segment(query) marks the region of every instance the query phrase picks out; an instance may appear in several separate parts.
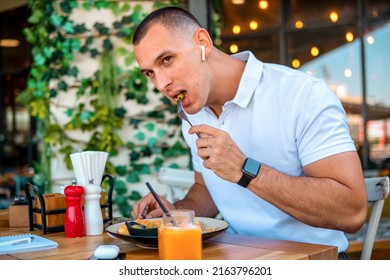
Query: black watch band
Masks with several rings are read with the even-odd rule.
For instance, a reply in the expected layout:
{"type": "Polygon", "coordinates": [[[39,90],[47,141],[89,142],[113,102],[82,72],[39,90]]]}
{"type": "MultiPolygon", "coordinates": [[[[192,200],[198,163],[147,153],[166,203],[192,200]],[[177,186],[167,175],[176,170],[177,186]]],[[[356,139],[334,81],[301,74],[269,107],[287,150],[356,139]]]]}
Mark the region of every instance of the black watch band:
{"type": "Polygon", "coordinates": [[[247,187],[253,178],[257,177],[261,167],[261,163],[253,159],[248,157],[245,161],[243,166],[242,168],[242,172],[243,174],[241,178],[238,182],[239,185],[245,188],[247,187]]]}
{"type": "Polygon", "coordinates": [[[245,188],[248,186],[252,179],[251,177],[247,176],[244,174],[243,175],[238,182],[238,186],[239,185],[245,188]]]}

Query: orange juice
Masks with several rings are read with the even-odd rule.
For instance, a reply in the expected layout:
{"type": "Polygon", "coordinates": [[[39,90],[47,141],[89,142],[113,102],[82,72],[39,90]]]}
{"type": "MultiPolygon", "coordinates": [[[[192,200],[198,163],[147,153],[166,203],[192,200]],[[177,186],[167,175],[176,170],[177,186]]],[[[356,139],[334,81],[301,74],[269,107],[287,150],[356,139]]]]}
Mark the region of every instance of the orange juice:
{"type": "Polygon", "coordinates": [[[171,217],[163,216],[164,224],[158,228],[158,240],[159,258],[162,260],[200,260],[202,257],[202,237],[201,228],[194,224],[194,212],[189,210],[172,210],[170,213],[171,217]]]}

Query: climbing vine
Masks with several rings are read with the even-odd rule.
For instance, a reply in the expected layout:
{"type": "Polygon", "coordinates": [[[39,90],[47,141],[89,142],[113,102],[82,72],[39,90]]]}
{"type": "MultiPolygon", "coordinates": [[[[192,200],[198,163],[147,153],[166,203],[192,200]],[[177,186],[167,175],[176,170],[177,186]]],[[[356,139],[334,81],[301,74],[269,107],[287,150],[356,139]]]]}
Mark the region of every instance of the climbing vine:
{"type": "MultiPolygon", "coordinates": [[[[33,61],[26,90],[17,100],[26,105],[38,124],[37,135],[40,140],[40,158],[38,163],[34,165],[36,174],[34,181],[44,193],[51,190],[51,161],[62,154],[68,169],[72,169],[69,154],[82,150],[106,151],[110,155],[105,170],[116,178],[115,201],[123,215],[130,215],[129,200],[139,200],[139,193],[133,191],[129,192],[128,183],[140,182],[140,174],[151,174],[151,168],[157,170],[170,159],[187,154],[187,148],[180,138],[179,119],[175,116],[171,103],[163,98],[152,108],[149,103],[150,95],[156,95],[157,91],[151,87],[137,68],[131,46],[131,38],[136,27],[147,13],[143,11],[142,3],[151,1],[74,1],[29,0],[28,5],[31,10],[31,15],[28,20],[31,26],[23,31],[31,47],[33,61]],[[91,27],[71,17],[76,13],[82,11],[86,14],[92,11],[109,10],[115,20],[111,25],[97,19],[91,27]],[[82,74],[76,62],[86,56],[99,62],[95,71],[89,75],[82,74]],[[61,96],[74,93],[74,104],[60,104],[61,96]],[[123,163],[115,163],[115,157],[127,150],[128,160],[123,163]],[[135,114],[129,111],[129,104],[148,107],[135,114]],[[132,140],[124,141],[120,133],[124,129],[133,136],[132,140]],[[81,140],[73,136],[75,131],[88,135],[87,140],[81,140]],[[56,106],[62,108],[62,115],[55,114],[52,109],[56,106]],[[156,125],[159,121],[171,126],[166,128],[156,125]],[[60,121],[65,117],[67,122],[60,121]]],[[[154,1],[153,9],[167,5],[184,6],[180,1],[154,1]]]]}

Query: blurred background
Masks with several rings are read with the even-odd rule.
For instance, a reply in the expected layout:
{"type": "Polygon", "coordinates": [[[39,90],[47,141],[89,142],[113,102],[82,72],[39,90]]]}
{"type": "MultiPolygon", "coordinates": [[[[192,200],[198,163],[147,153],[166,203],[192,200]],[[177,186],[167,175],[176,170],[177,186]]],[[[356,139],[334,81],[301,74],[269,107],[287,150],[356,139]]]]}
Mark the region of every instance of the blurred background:
{"type": "MultiPolygon", "coordinates": [[[[315,1],[303,0],[228,0],[221,1],[198,0],[194,1],[179,1],[199,18],[202,24],[212,32],[216,39],[216,45],[231,54],[245,50],[250,50],[263,62],[280,63],[324,79],[341,100],[348,116],[349,127],[359,153],[366,177],[390,174],[390,85],[389,81],[390,53],[390,0],[319,0],[315,1]]],[[[0,6],[0,199],[9,199],[15,185],[15,174],[20,179],[30,178],[34,175],[33,162],[39,159],[40,147],[36,119],[31,117],[27,107],[16,102],[16,98],[26,87],[33,59],[30,49],[22,30],[30,25],[27,20],[32,13],[25,0],[1,0],[0,6]]],[[[156,1],[112,1],[110,2],[147,3],[156,1]]],[[[81,3],[98,1],[67,1],[81,3]]]]}

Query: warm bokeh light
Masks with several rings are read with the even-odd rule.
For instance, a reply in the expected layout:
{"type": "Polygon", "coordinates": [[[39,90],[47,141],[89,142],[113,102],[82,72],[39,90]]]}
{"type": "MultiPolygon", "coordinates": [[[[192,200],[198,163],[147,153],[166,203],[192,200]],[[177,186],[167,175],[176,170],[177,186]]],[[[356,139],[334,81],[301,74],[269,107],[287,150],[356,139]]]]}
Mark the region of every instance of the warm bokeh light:
{"type": "Polygon", "coordinates": [[[292,62],[292,66],[295,68],[299,68],[300,66],[300,61],[298,59],[294,59],[292,62]]]}
{"type": "Polygon", "coordinates": [[[236,5],[241,5],[245,3],[245,0],[232,0],[232,3],[236,5]]]}
{"type": "Polygon", "coordinates": [[[319,55],[319,49],[318,48],[314,46],[315,47],[312,47],[310,51],[312,56],[316,57],[317,56],[319,55]]]}
{"type": "Polygon", "coordinates": [[[297,29],[301,29],[304,25],[302,21],[299,20],[295,22],[295,26],[297,29]]]}
{"type": "Polygon", "coordinates": [[[337,22],[339,17],[337,12],[334,12],[334,11],[330,13],[329,17],[331,21],[335,23],[336,22],[337,22]]]}
{"type": "Polygon", "coordinates": [[[348,68],[346,69],[345,69],[344,73],[345,77],[350,78],[352,75],[352,70],[348,68]]]}
{"type": "Polygon", "coordinates": [[[262,1],[259,1],[259,5],[260,9],[264,10],[268,8],[268,1],[264,0],[260,0],[262,1]]]}
{"type": "Polygon", "coordinates": [[[20,43],[18,40],[12,39],[0,39],[0,47],[18,47],[20,43]]]}
{"type": "Polygon", "coordinates": [[[238,25],[234,25],[232,29],[232,32],[235,34],[239,34],[241,30],[241,27],[238,25]]]}
{"type": "Polygon", "coordinates": [[[371,45],[374,44],[375,41],[373,35],[372,37],[371,35],[367,37],[367,43],[371,45]]]}
{"type": "Polygon", "coordinates": [[[237,53],[238,51],[238,46],[235,44],[231,44],[229,49],[231,53],[237,53]]]}
{"type": "Polygon", "coordinates": [[[251,22],[250,20],[249,26],[251,30],[256,30],[258,27],[258,23],[256,21],[252,20],[251,22]]]}
{"type": "Polygon", "coordinates": [[[347,32],[345,36],[345,37],[348,42],[352,42],[354,40],[354,36],[352,32],[347,32]]]}

